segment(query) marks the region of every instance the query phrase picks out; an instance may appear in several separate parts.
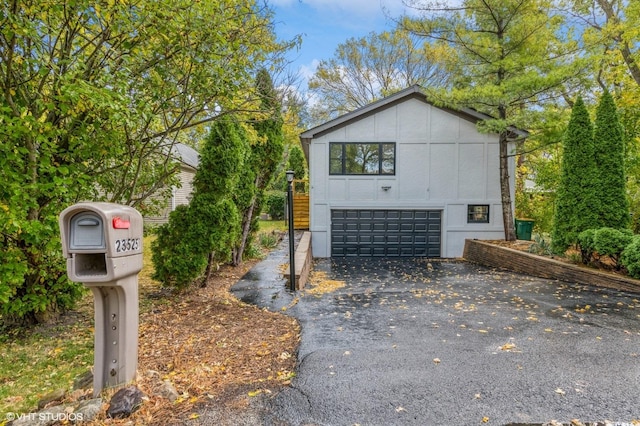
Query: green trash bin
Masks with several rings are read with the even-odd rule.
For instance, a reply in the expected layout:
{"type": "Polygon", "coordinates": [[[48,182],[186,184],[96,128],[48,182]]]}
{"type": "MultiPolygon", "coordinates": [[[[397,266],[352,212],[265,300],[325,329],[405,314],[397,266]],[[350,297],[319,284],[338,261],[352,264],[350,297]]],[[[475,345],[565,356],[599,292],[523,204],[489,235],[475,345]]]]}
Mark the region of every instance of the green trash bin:
{"type": "Polygon", "coordinates": [[[530,219],[516,219],[515,224],[516,238],[520,240],[531,240],[532,230],[534,225],[534,221],[530,219]]]}

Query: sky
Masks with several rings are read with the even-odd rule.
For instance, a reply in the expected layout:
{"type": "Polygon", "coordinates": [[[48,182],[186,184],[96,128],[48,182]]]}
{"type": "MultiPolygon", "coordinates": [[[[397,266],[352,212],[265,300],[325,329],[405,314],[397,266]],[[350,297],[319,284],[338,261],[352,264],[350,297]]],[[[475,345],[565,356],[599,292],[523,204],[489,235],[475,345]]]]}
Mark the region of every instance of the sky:
{"type": "Polygon", "coordinates": [[[402,0],[267,0],[275,12],[275,29],[278,36],[281,40],[289,40],[298,35],[302,35],[302,44],[299,50],[291,52],[289,56],[292,63],[292,72],[299,72],[303,80],[303,89],[306,89],[306,82],[313,74],[319,61],[331,59],[338,45],[344,43],[350,38],[361,38],[372,32],[379,32],[392,29],[395,25],[385,14],[385,8],[391,17],[399,17],[403,12],[402,0]]]}

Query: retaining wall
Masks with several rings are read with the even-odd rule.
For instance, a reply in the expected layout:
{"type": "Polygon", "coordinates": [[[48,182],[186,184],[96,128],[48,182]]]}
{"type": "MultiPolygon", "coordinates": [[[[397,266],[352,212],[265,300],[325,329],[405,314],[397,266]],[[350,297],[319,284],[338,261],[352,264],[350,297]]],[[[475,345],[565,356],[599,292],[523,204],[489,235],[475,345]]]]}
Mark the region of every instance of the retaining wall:
{"type": "Polygon", "coordinates": [[[486,266],[500,268],[537,277],[552,279],[575,283],[591,285],[638,293],[640,293],[640,281],[610,273],[603,272],[583,266],[575,265],[517,250],[512,249],[481,241],[466,239],[463,256],[465,260],[486,266]]]}

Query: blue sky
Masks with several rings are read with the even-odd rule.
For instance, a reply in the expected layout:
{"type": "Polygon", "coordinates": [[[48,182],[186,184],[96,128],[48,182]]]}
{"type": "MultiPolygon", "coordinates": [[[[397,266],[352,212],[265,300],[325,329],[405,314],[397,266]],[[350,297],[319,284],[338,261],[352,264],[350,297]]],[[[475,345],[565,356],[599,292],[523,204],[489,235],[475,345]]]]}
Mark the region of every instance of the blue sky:
{"type": "Polygon", "coordinates": [[[293,38],[297,34],[302,35],[302,45],[300,50],[289,53],[292,61],[293,73],[297,71],[304,77],[303,89],[306,89],[306,80],[313,74],[318,61],[332,58],[338,45],[353,37],[360,38],[373,31],[378,32],[394,28],[394,23],[386,17],[383,8],[387,9],[391,17],[399,17],[403,11],[402,0],[268,0],[269,4],[275,11],[276,32],[279,38],[285,40],[293,38]]]}

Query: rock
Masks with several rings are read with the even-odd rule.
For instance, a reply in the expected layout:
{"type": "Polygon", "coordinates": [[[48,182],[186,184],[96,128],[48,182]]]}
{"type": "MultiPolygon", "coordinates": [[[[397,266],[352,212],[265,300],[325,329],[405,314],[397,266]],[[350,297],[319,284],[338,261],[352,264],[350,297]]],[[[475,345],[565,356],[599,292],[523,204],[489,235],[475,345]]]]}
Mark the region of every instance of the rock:
{"type": "Polygon", "coordinates": [[[145,374],[147,376],[150,378],[155,379],[159,379],[161,376],[159,372],[154,370],[147,370],[145,374]]]}
{"type": "Polygon", "coordinates": [[[65,396],[67,392],[63,389],[58,389],[42,397],[38,402],[38,408],[39,410],[44,408],[48,405],[53,402],[60,402],[65,396]]]}
{"type": "Polygon", "coordinates": [[[92,388],[93,384],[93,374],[91,371],[87,371],[74,379],[73,390],[82,389],[88,389],[92,388]]]}
{"type": "Polygon", "coordinates": [[[101,398],[97,398],[93,399],[87,400],[81,402],[76,408],[74,412],[77,421],[88,422],[92,421],[100,413],[102,406],[103,402],[101,398]]]}
{"type": "Polygon", "coordinates": [[[160,387],[158,394],[162,397],[167,399],[173,403],[179,396],[179,394],[173,385],[169,380],[164,380],[162,385],[160,387]]]}
{"type": "Polygon", "coordinates": [[[116,392],[111,399],[107,411],[107,416],[111,418],[124,418],[128,417],[140,407],[142,403],[144,394],[135,386],[129,386],[116,392]]]}

